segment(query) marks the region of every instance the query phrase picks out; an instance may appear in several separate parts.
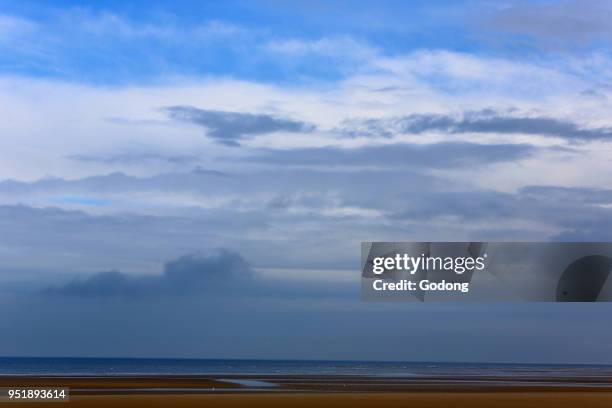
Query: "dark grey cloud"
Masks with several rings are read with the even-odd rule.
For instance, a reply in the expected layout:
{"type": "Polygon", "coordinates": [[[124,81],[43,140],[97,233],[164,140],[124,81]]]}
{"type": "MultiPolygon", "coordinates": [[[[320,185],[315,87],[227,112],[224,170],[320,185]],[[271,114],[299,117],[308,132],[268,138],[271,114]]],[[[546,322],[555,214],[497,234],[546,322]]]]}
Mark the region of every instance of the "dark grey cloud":
{"type": "MultiPolygon", "coordinates": [[[[612,192],[604,189],[569,188],[550,186],[530,186],[513,193],[495,191],[496,186],[476,190],[470,180],[456,179],[450,182],[401,165],[369,161],[361,155],[340,160],[323,148],[323,155],[316,149],[303,158],[299,156],[282,157],[284,151],[263,151],[262,161],[283,160],[283,172],[275,166],[268,170],[220,175],[200,170],[184,173],[169,173],[148,177],[137,177],[119,173],[81,179],[45,179],[33,182],[0,182],[0,199],[4,202],[26,202],[30,205],[1,205],[0,213],[0,248],[7,248],[3,252],[3,268],[12,272],[15,281],[26,279],[16,272],[26,268],[39,286],[61,273],[67,279],[80,274],[116,268],[122,271],[143,273],[150,270],[151,263],[162,263],[183,254],[214,247],[240,248],[240,253],[257,267],[281,268],[348,269],[355,265],[355,245],[376,235],[389,240],[488,239],[543,240],[565,231],[588,236],[611,237],[612,192]],[[63,205],[62,196],[89,200],[103,197],[108,203],[104,208],[80,207],[79,211],[51,207],[63,205]],[[134,212],[130,199],[134,196],[138,206],[149,192],[163,195],[171,204],[134,212]],[[319,162],[355,167],[332,168],[319,162]],[[184,192],[191,198],[186,207],[182,203],[184,192]],[[201,207],[188,204],[201,199],[205,205],[201,207]],[[55,274],[47,274],[49,264],[56,267],[55,274]],[[109,265],[109,255],[118,262],[109,265]],[[220,203],[210,208],[208,201],[220,203]],[[379,166],[384,168],[358,168],[379,166]]],[[[430,152],[410,151],[413,155],[402,157],[407,167],[413,159],[418,167],[425,160],[438,165],[457,149],[440,150],[441,158],[430,152]]],[[[464,158],[466,165],[474,166],[482,160],[475,154],[464,158]]]]}
{"type": "MultiPolygon", "coordinates": [[[[598,237],[612,239],[612,192],[605,189],[532,186],[513,192],[495,192],[496,187],[475,189],[471,180],[456,179],[450,182],[398,164],[382,169],[357,168],[321,169],[318,164],[298,167],[284,165],[281,172],[276,165],[270,169],[221,176],[204,171],[162,174],[150,177],[137,177],[118,173],[82,179],[50,179],[33,182],[0,182],[0,198],[4,202],[19,202],[22,196],[30,205],[0,205],[0,246],[2,250],[2,282],[14,281],[15,285],[28,279],[39,288],[51,284],[54,277],[62,276],[61,282],[77,276],[115,268],[128,273],[150,272],[152,264],[159,264],[183,254],[214,247],[240,248],[240,254],[257,268],[351,269],[356,264],[355,250],[361,242],[380,236],[390,240],[541,240],[598,237]],[[79,211],[42,206],[60,205],[60,197],[105,198],[112,210],[87,207],[79,211]],[[167,207],[132,210],[131,197],[148,196],[140,192],[160,194],[173,203],[167,207]],[[182,204],[185,191],[191,202],[219,202],[218,206],[189,207],[182,204]],[[49,264],[54,266],[53,274],[49,272],[49,264]]],[[[347,162],[352,166],[377,166],[358,156],[347,162]]],[[[420,158],[417,151],[403,160],[430,160],[437,165],[439,158],[420,158]]],[[[283,158],[290,164],[305,162],[299,157],[283,158]]],[[[276,160],[285,151],[274,151],[266,160],[276,160]]],[[[477,156],[473,161],[465,160],[471,166],[480,163],[477,156]]],[[[307,163],[320,152],[309,152],[307,163]]],[[[323,154],[325,164],[332,160],[323,154]]]]}
{"type": "MultiPolygon", "coordinates": [[[[0,200],[18,202],[35,197],[47,197],[47,205],[58,205],[57,197],[107,197],[112,207],[115,197],[128,197],[144,192],[160,193],[180,206],[182,192],[208,199],[230,200],[221,206],[212,208],[183,207],[165,211],[150,210],[135,212],[128,206],[124,211],[107,213],[64,210],[57,208],[35,208],[23,205],[0,206],[0,230],[12,232],[0,235],[0,246],[22,248],[33,256],[25,256],[21,250],[13,251],[2,259],[6,264],[22,266],[44,260],[57,266],[58,270],[70,274],[103,270],[113,266],[142,272],[150,261],[162,262],[183,253],[196,251],[203,247],[235,247],[256,266],[307,268],[345,268],[353,265],[353,243],[340,238],[345,232],[360,229],[361,219],[358,213],[330,217],[320,211],[340,207],[359,207],[380,208],[394,203],[381,203],[377,194],[398,195],[396,186],[408,182],[413,187],[421,190],[431,188],[432,177],[407,170],[361,171],[321,171],[316,169],[288,168],[280,172],[276,169],[221,176],[200,170],[184,173],[168,173],[144,178],[118,173],[80,179],[45,179],[34,182],[7,181],[0,184],[0,200]],[[114,265],[107,265],[108,254],[121,261],[114,265]],[[341,242],[342,249],[326,250],[341,242]],[[354,179],[358,179],[364,184],[356,185],[354,179]],[[320,230],[328,231],[322,237],[320,230]]],[[[367,238],[363,230],[361,238],[367,238]]]]}
{"type": "Polygon", "coordinates": [[[166,263],[163,270],[162,274],[151,276],[136,276],[116,271],[110,271],[100,272],[85,278],[77,278],[65,285],[50,287],[43,291],[46,295],[57,295],[87,297],[129,297],[134,296],[185,295],[214,290],[236,290],[248,284],[252,278],[252,271],[249,265],[241,255],[225,249],[221,249],[209,254],[186,255],[166,263]]]}
{"type": "Polygon", "coordinates": [[[162,297],[173,300],[202,295],[205,299],[214,300],[240,298],[244,301],[246,296],[254,298],[264,297],[278,299],[317,298],[345,299],[349,296],[353,299],[358,290],[358,278],[350,284],[303,282],[296,283],[290,279],[266,280],[257,275],[246,260],[239,253],[226,249],[219,249],[205,254],[200,253],[185,255],[165,263],[161,274],[149,275],[126,273],[115,270],[100,272],[90,275],[76,277],[64,284],[55,284],[44,287],[40,294],[51,297],[94,299],[100,298],[149,299],[162,297]]]}
{"type": "Polygon", "coordinates": [[[261,149],[258,154],[241,159],[261,163],[290,166],[294,165],[303,166],[326,166],[335,167],[352,166],[359,167],[368,166],[384,168],[413,168],[417,169],[434,168],[454,168],[520,160],[533,154],[537,150],[533,146],[522,144],[481,144],[462,142],[444,142],[424,145],[402,143],[387,145],[371,145],[355,148],[324,147],[316,148],[304,148],[288,150],[272,149],[261,149]]]}
{"type": "Polygon", "coordinates": [[[229,146],[239,146],[241,140],[258,135],[282,131],[298,133],[303,133],[313,131],[315,126],[309,123],[275,116],[268,114],[258,114],[200,109],[192,106],[171,106],[163,109],[170,118],[179,121],[192,123],[205,128],[208,136],[212,138],[219,143],[229,146]]]}
{"type": "Polygon", "coordinates": [[[486,133],[523,134],[562,138],[569,141],[580,142],[595,140],[612,140],[612,128],[607,127],[597,128],[588,128],[582,127],[572,121],[544,116],[538,117],[524,116],[487,109],[480,111],[469,111],[460,116],[455,116],[440,114],[415,114],[389,119],[372,119],[361,121],[348,121],[342,130],[344,134],[353,137],[363,135],[383,137],[390,137],[398,133],[419,134],[433,131],[453,134],[472,133],[486,133]]]}

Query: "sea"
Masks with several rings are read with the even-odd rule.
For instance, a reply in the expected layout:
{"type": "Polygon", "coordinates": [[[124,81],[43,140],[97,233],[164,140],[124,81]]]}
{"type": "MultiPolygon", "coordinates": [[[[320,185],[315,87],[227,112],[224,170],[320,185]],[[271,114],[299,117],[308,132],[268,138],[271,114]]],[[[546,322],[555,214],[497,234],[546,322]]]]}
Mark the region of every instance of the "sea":
{"type": "Polygon", "coordinates": [[[0,357],[0,376],[139,376],[148,375],[169,376],[188,375],[201,376],[238,376],[242,375],[275,376],[343,376],[441,378],[448,377],[475,378],[479,377],[496,378],[553,378],[612,379],[612,366],[602,365],[566,365],[479,363],[402,362],[295,360],[244,360],[222,359],[160,359],[138,358],[48,358],[26,357],[0,357]]]}

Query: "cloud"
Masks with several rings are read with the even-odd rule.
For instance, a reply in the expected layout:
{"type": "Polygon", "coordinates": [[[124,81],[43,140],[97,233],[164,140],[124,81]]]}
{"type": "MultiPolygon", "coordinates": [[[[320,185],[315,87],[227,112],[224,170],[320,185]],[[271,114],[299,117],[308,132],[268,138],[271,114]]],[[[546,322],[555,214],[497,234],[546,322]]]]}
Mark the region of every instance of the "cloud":
{"type": "Polygon", "coordinates": [[[420,145],[403,143],[383,145],[371,145],[355,148],[324,147],[318,148],[304,148],[288,150],[272,149],[262,149],[260,153],[243,159],[255,162],[277,165],[292,166],[361,167],[432,169],[437,168],[453,168],[471,166],[518,160],[529,156],[536,151],[535,147],[523,144],[480,144],[464,142],[442,142],[432,144],[420,145]]]}
{"type": "Polygon", "coordinates": [[[455,116],[448,114],[415,114],[389,119],[370,119],[345,122],[344,134],[352,137],[365,135],[389,138],[398,133],[403,134],[419,134],[429,132],[439,132],[456,134],[479,133],[522,134],[561,138],[570,141],[612,140],[612,127],[591,128],[583,127],[572,121],[549,117],[527,116],[520,116],[488,109],[479,111],[469,111],[460,116],[455,116]]]}
{"type": "MultiPolygon", "coordinates": [[[[612,190],[591,188],[571,188],[556,186],[526,186],[513,193],[507,193],[488,190],[440,191],[431,191],[418,195],[413,195],[410,201],[406,201],[403,209],[388,215],[392,218],[399,220],[428,220],[431,224],[438,220],[448,223],[458,219],[466,228],[473,227],[478,231],[476,236],[482,236],[495,224],[501,224],[510,219],[517,228],[525,228],[526,235],[521,236],[519,240],[534,240],[528,236],[546,224],[548,233],[537,240],[564,241],[609,241],[612,236],[612,190]],[[525,225],[529,225],[534,231],[528,231],[525,225]]],[[[498,234],[502,240],[507,240],[508,233],[498,234]]]]}
{"type": "MultiPolygon", "coordinates": [[[[130,193],[148,191],[163,191],[167,193],[171,191],[210,191],[220,185],[226,184],[232,175],[227,173],[212,169],[206,169],[198,166],[189,172],[163,173],[149,177],[139,178],[120,172],[116,172],[77,179],[69,179],[54,177],[48,177],[32,182],[27,182],[12,180],[6,180],[0,181],[0,197],[16,196],[20,195],[25,196],[42,192],[60,192],[64,193],[77,192],[85,192],[102,194],[107,193],[130,193]],[[207,188],[202,188],[203,184],[207,188]]],[[[110,160],[114,162],[135,159],[139,156],[99,156],[86,156],[85,158],[81,157],[75,160],[110,160]]]]}
{"type": "Polygon", "coordinates": [[[198,161],[198,156],[190,154],[178,154],[174,155],[160,152],[124,152],[126,153],[106,154],[77,154],[67,156],[69,159],[82,162],[99,163],[111,165],[114,164],[136,164],[162,162],[174,164],[178,164],[193,163],[198,161]]]}
{"type": "Polygon", "coordinates": [[[563,230],[550,238],[554,241],[566,241],[573,242],[577,241],[606,242],[612,240],[612,189],[607,189],[580,187],[538,186],[527,186],[519,190],[520,195],[531,202],[539,202],[539,212],[542,219],[546,217],[557,219],[558,224],[563,226],[563,230]]]}
{"type": "Polygon", "coordinates": [[[207,135],[219,143],[229,146],[240,146],[239,141],[253,136],[270,133],[279,132],[305,133],[314,130],[314,125],[304,122],[277,117],[272,115],[234,112],[201,109],[190,106],[171,106],[163,109],[174,120],[192,123],[206,128],[207,135]]]}
{"type": "Polygon", "coordinates": [[[129,19],[124,16],[106,11],[93,13],[82,9],[65,11],[59,14],[65,22],[70,22],[85,34],[92,34],[106,40],[110,37],[119,38],[125,40],[134,40],[143,39],[164,41],[170,43],[191,40],[207,41],[231,38],[254,33],[241,26],[226,21],[214,20],[203,21],[197,25],[181,25],[168,18],[145,22],[138,20],[129,19]]]}
{"type": "Polygon", "coordinates": [[[271,41],[262,48],[276,57],[286,58],[291,64],[308,63],[312,63],[316,61],[328,61],[337,67],[342,66],[346,71],[362,69],[364,64],[368,64],[373,60],[380,57],[378,49],[371,45],[348,36],[337,36],[333,37],[325,37],[312,40],[299,38],[279,39],[271,41]]]}
{"type": "MultiPolygon", "coordinates": [[[[162,274],[150,275],[127,273],[114,270],[100,272],[75,278],[67,283],[60,285],[55,284],[44,287],[39,294],[50,297],[93,299],[107,298],[138,299],[152,299],[164,297],[174,300],[184,300],[191,296],[202,295],[202,301],[240,298],[246,302],[245,296],[270,299],[299,298],[310,299],[314,298],[353,299],[352,292],[357,288],[358,280],[343,284],[336,281],[308,281],[308,277],[296,280],[291,270],[279,270],[280,274],[271,279],[267,279],[253,270],[250,265],[239,253],[226,249],[220,249],[210,252],[184,255],[165,263],[162,274]]],[[[298,273],[309,273],[309,270],[302,270],[298,273]]]]}
{"type": "Polygon", "coordinates": [[[488,28],[498,31],[505,31],[513,34],[528,35],[542,40],[553,41],[564,40],[574,44],[578,41],[597,41],[612,36],[612,28],[609,22],[612,20],[612,7],[608,2],[594,1],[577,1],[563,1],[536,3],[520,3],[500,8],[492,13],[485,23],[488,28]]]}
{"type": "Polygon", "coordinates": [[[221,249],[209,254],[196,254],[186,255],[166,263],[162,274],[151,276],[136,276],[116,271],[110,271],[100,272],[85,278],[78,278],[64,285],[46,288],[43,292],[48,295],[74,296],[81,297],[119,297],[142,296],[158,296],[163,295],[178,296],[196,293],[209,292],[217,289],[234,290],[247,284],[252,279],[252,271],[248,263],[237,253],[225,249],[221,249]]]}
{"type": "Polygon", "coordinates": [[[530,197],[545,197],[554,201],[568,203],[599,205],[612,206],[612,189],[605,189],[582,187],[539,186],[527,186],[520,189],[520,193],[530,197]]]}
{"type": "Polygon", "coordinates": [[[135,277],[151,272],[151,267],[186,253],[196,253],[202,248],[240,248],[240,253],[256,268],[350,269],[356,266],[355,250],[361,241],[383,236],[386,240],[610,240],[612,228],[612,189],[531,186],[509,192],[495,191],[495,184],[479,189],[460,180],[451,184],[438,178],[404,169],[374,170],[295,168],[286,165],[281,172],[276,166],[269,171],[223,177],[193,174],[174,174],[145,179],[113,175],[92,179],[28,183],[8,183],[0,188],[6,198],[19,201],[19,196],[38,201],[35,206],[0,205],[0,245],[2,264],[0,284],[4,289],[16,285],[30,291],[69,280],[74,277],[115,268],[123,275],[101,275],[109,286],[126,274],[130,277],[121,287],[124,292],[160,293],[160,279],[136,282],[135,277]],[[136,192],[144,190],[160,192],[141,196],[136,192]],[[102,199],[109,203],[99,208],[96,204],[102,199]],[[158,204],[154,202],[157,196],[166,200],[158,204]],[[242,196],[230,196],[237,191],[242,191],[242,196]]]}

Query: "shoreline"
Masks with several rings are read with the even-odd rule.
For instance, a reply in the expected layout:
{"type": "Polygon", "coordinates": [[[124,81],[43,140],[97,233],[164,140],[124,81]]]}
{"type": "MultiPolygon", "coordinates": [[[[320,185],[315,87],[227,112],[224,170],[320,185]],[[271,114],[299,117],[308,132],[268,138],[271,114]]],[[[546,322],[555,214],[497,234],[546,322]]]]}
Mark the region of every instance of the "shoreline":
{"type": "Polygon", "coordinates": [[[401,376],[332,375],[259,375],[222,374],[218,375],[118,375],[114,376],[86,375],[69,376],[65,375],[0,375],[0,387],[67,387],[75,394],[97,392],[116,393],[186,392],[211,394],[225,392],[260,392],[281,393],[304,392],[427,392],[513,392],[522,390],[543,392],[574,391],[612,391],[612,377],[602,376],[566,377],[522,376],[488,376],[484,375],[446,376],[401,376]]]}

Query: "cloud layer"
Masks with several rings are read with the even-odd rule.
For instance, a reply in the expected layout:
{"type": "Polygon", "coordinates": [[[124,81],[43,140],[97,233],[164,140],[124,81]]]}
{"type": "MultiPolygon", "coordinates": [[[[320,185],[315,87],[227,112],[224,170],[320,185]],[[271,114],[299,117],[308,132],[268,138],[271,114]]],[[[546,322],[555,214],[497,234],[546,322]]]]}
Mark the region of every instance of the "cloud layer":
{"type": "Polygon", "coordinates": [[[272,115],[220,111],[199,109],[191,106],[171,106],[163,109],[172,119],[195,124],[204,127],[207,135],[219,143],[229,146],[240,146],[240,140],[258,135],[277,132],[302,133],[314,131],[314,125],[303,122],[276,117],[272,115]]]}
{"type": "Polygon", "coordinates": [[[591,128],[580,126],[572,121],[542,116],[521,116],[516,114],[500,112],[490,109],[473,112],[467,112],[459,116],[440,114],[413,114],[401,117],[383,120],[366,119],[355,123],[348,122],[348,128],[342,129],[344,133],[354,137],[362,135],[388,137],[392,137],[398,133],[419,134],[430,132],[436,132],[448,134],[481,133],[516,135],[532,135],[559,138],[575,142],[606,140],[612,139],[612,127],[591,128]]]}
{"type": "Polygon", "coordinates": [[[426,169],[468,167],[480,166],[499,162],[520,160],[528,157],[536,151],[535,147],[523,144],[481,144],[462,142],[446,142],[420,145],[403,143],[349,148],[325,147],[318,148],[283,150],[268,149],[245,159],[254,162],[287,166],[365,167],[426,169]]]}
{"type": "Polygon", "coordinates": [[[135,276],[117,271],[100,272],[84,278],[78,278],[64,285],[47,288],[42,292],[48,295],[57,295],[89,298],[96,297],[126,297],[126,298],[147,296],[183,296],[201,292],[212,294],[220,290],[238,290],[246,288],[252,279],[252,270],[246,261],[237,253],[222,249],[210,254],[186,255],[166,263],[161,275],[151,276],[135,276]]]}

